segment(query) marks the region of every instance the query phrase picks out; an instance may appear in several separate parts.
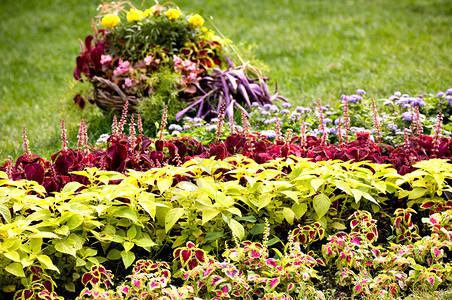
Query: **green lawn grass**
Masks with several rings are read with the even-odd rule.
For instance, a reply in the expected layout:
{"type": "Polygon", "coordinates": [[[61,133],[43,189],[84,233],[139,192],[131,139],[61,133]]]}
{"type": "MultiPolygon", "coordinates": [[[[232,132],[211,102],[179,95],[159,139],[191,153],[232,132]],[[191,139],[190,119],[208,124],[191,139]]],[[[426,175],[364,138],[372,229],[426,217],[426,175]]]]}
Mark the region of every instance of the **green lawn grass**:
{"type": "MultiPolygon", "coordinates": [[[[333,103],[341,94],[352,93],[360,87],[376,98],[387,96],[396,91],[412,94],[442,91],[452,87],[452,35],[449,27],[452,22],[452,2],[448,0],[415,0],[397,1],[377,0],[319,1],[297,0],[261,1],[241,0],[182,0],[176,2],[184,11],[200,13],[205,16],[212,16],[214,23],[224,35],[232,40],[243,49],[253,46],[254,57],[245,54],[245,59],[250,59],[269,68],[265,72],[273,84],[278,83],[280,93],[296,104],[308,103],[317,98],[333,103]]],[[[75,142],[78,123],[83,116],[89,121],[91,142],[101,133],[108,131],[108,127],[93,120],[102,114],[91,106],[81,112],[71,104],[73,89],[72,73],[79,50],[78,38],[83,38],[91,32],[90,20],[96,13],[97,1],[91,0],[1,0],[0,5],[0,40],[0,102],[0,160],[9,155],[15,158],[23,152],[21,145],[22,126],[26,125],[31,148],[34,153],[47,156],[59,150],[59,125],[63,117],[67,121],[72,148],[75,142]]],[[[154,2],[149,0],[145,2],[150,6],[154,2]]]]}

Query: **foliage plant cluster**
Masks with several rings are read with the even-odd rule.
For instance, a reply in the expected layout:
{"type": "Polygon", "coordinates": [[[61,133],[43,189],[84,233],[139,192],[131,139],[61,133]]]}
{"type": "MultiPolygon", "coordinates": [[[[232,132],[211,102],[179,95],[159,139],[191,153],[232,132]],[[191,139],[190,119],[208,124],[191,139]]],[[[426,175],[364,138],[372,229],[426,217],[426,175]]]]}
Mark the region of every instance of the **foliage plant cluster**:
{"type": "Polygon", "coordinates": [[[143,172],[130,170],[124,173],[89,168],[72,174],[84,178],[83,183],[73,181],[65,185],[61,191],[48,194],[43,186],[34,181],[9,179],[7,173],[2,171],[0,184],[1,286],[4,291],[16,291],[16,299],[60,299],[57,295],[79,295],[79,299],[171,299],[297,299],[302,297],[324,299],[323,289],[328,285],[352,295],[361,295],[378,299],[396,299],[414,289],[432,291],[449,285],[452,278],[452,267],[449,258],[452,253],[452,202],[448,199],[451,192],[452,165],[443,160],[434,159],[417,163],[414,172],[401,175],[387,165],[365,162],[313,161],[292,156],[259,164],[249,158],[239,155],[222,160],[194,158],[179,167],[169,165],[143,172]]]}
{"type": "MultiPolygon", "coordinates": [[[[149,128],[160,118],[165,106],[169,107],[169,117],[172,122],[186,114],[209,119],[218,116],[221,99],[226,99],[226,112],[232,119],[234,109],[252,106],[250,101],[256,101],[263,104],[269,103],[281,96],[270,93],[264,77],[255,69],[246,65],[236,68],[230,59],[225,54],[225,47],[230,41],[215,35],[213,31],[204,26],[204,19],[198,14],[185,14],[172,3],[163,5],[157,4],[143,11],[134,7],[129,1],[102,3],[97,23],[93,21],[93,34],[87,36],[81,46],[82,51],[76,59],[74,74],[76,80],[83,81],[83,77],[94,86],[94,99],[88,98],[89,102],[95,103],[105,111],[120,111],[125,101],[130,102],[130,109],[139,111],[149,128]],[[257,74],[257,79],[247,76],[249,68],[257,74]],[[113,99],[120,96],[119,104],[113,99]],[[99,24],[103,29],[96,29],[99,24]]],[[[82,109],[85,105],[85,97],[80,93],[75,96],[74,100],[82,109]]]]}

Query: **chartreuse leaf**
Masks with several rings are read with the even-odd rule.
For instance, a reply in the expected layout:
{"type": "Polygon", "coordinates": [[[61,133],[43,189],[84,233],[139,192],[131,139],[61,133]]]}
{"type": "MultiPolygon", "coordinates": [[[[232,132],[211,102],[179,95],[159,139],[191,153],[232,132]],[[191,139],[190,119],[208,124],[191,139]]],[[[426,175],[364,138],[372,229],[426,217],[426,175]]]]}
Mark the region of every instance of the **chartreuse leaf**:
{"type": "Polygon", "coordinates": [[[131,251],[121,251],[121,253],[120,254],[125,267],[126,268],[128,268],[135,260],[135,254],[131,251]]]}
{"type": "Polygon", "coordinates": [[[239,240],[243,240],[243,239],[245,236],[245,230],[243,226],[237,221],[233,219],[232,218],[228,224],[233,233],[233,235],[237,237],[239,240]]]}
{"type": "Polygon", "coordinates": [[[185,212],[184,208],[174,208],[170,210],[169,210],[165,218],[165,232],[168,233],[169,231],[175,224],[184,214],[185,212]]]}
{"type": "Polygon", "coordinates": [[[71,255],[75,257],[76,257],[76,243],[73,239],[69,238],[68,238],[66,239],[65,239],[56,243],[54,247],[59,252],[71,255]]]}
{"type": "Polygon", "coordinates": [[[211,220],[217,216],[217,215],[221,212],[213,208],[208,208],[202,211],[202,225],[203,225],[211,220]]]}
{"type": "Polygon", "coordinates": [[[16,251],[14,250],[10,250],[2,253],[4,254],[3,255],[8,258],[12,260],[13,261],[18,262],[22,261],[21,260],[20,254],[16,251]]]}
{"type": "Polygon", "coordinates": [[[59,273],[60,273],[59,269],[54,265],[50,257],[46,255],[38,255],[37,258],[39,262],[43,265],[45,269],[48,269],[53,270],[59,273]]]}
{"type": "Polygon", "coordinates": [[[14,276],[21,277],[25,277],[25,275],[22,264],[15,262],[14,262],[5,267],[5,270],[10,273],[14,275],[14,276]]]}
{"type": "Polygon", "coordinates": [[[287,222],[291,225],[293,225],[295,218],[296,215],[295,214],[291,209],[287,207],[283,207],[283,215],[287,222]]]}
{"type": "Polygon", "coordinates": [[[157,186],[161,194],[167,190],[172,186],[173,180],[172,178],[158,178],[157,181],[157,186]]]}
{"type": "Polygon", "coordinates": [[[135,211],[131,208],[127,206],[123,206],[121,207],[117,207],[116,209],[112,210],[114,216],[121,218],[125,218],[130,220],[134,223],[137,224],[139,223],[136,211],[135,211]]]}
{"type": "Polygon", "coordinates": [[[5,219],[6,223],[11,223],[11,215],[9,210],[4,204],[0,204],[0,215],[5,219]]]}
{"type": "Polygon", "coordinates": [[[301,219],[301,218],[306,212],[308,208],[306,203],[296,203],[292,205],[292,210],[295,214],[297,218],[297,219],[301,219]]]}
{"type": "Polygon", "coordinates": [[[151,194],[147,193],[142,193],[138,198],[138,202],[143,209],[154,219],[155,219],[156,211],[155,196],[151,194]]]}
{"type": "Polygon", "coordinates": [[[298,203],[298,199],[299,193],[295,191],[281,191],[281,193],[282,193],[291,199],[295,202],[298,203]]]}
{"type": "Polygon", "coordinates": [[[64,187],[62,191],[62,193],[72,193],[79,189],[79,188],[83,186],[81,183],[74,181],[70,181],[72,182],[67,183],[64,187]]]}
{"type": "Polygon", "coordinates": [[[317,195],[313,198],[313,207],[317,214],[319,219],[323,217],[328,211],[330,207],[331,203],[330,200],[327,195],[326,195],[322,193],[317,195]]]}
{"type": "Polygon", "coordinates": [[[424,188],[419,187],[415,188],[411,191],[409,193],[408,199],[416,199],[420,198],[424,196],[427,190],[424,188]]]}
{"type": "Polygon", "coordinates": [[[311,186],[315,189],[313,190],[317,191],[321,185],[325,183],[325,180],[324,179],[316,178],[311,181],[311,186]]]}

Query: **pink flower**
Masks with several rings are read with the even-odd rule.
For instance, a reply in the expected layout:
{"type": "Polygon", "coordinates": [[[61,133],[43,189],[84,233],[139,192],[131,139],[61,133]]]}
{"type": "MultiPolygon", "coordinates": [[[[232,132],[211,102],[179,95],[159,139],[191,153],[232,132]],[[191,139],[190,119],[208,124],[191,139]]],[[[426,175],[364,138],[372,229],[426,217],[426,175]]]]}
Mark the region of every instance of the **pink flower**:
{"type": "Polygon", "coordinates": [[[146,65],[150,65],[153,61],[154,56],[152,55],[148,55],[144,60],[146,65]]]}
{"type": "Polygon", "coordinates": [[[123,61],[120,58],[119,65],[113,72],[115,76],[119,76],[118,75],[130,73],[132,70],[130,67],[130,62],[128,61],[123,61]]]}
{"type": "Polygon", "coordinates": [[[100,63],[102,64],[106,64],[111,62],[112,61],[112,57],[109,55],[101,55],[101,58],[100,63]]]}
{"type": "Polygon", "coordinates": [[[133,79],[127,78],[126,77],[125,82],[122,86],[123,88],[127,87],[131,87],[135,84],[134,83],[133,79]]]}

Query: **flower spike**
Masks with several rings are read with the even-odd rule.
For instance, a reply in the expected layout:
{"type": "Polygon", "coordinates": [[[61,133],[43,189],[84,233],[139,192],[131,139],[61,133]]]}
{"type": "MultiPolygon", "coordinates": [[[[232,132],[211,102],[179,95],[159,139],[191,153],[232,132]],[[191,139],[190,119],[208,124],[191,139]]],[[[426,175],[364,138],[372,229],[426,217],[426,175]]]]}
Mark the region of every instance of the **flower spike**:
{"type": "Polygon", "coordinates": [[[23,143],[23,149],[25,152],[25,159],[28,160],[32,158],[32,154],[29,148],[29,142],[26,133],[26,128],[24,124],[23,129],[23,133],[22,137],[23,143]]]}
{"type": "Polygon", "coordinates": [[[160,132],[159,136],[159,140],[160,142],[163,138],[163,134],[166,127],[167,119],[168,110],[168,106],[166,105],[165,104],[165,109],[163,114],[162,117],[160,132]]]}
{"type": "Polygon", "coordinates": [[[62,148],[62,152],[65,153],[68,151],[67,142],[67,130],[65,128],[65,123],[63,118],[62,120],[61,126],[61,130],[62,148]]]}

